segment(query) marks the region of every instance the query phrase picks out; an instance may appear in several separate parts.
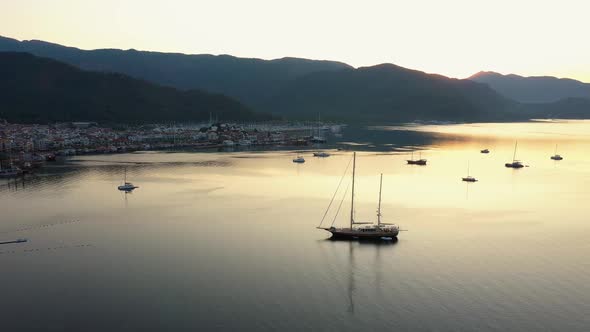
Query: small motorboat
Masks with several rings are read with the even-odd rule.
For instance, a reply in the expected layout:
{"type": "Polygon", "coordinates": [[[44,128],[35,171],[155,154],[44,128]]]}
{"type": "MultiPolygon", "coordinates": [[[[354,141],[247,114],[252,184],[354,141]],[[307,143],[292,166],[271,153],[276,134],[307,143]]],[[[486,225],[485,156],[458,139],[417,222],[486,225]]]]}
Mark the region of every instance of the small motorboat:
{"type": "Polygon", "coordinates": [[[330,155],[329,153],[325,152],[314,152],[313,155],[315,157],[329,157],[330,155]]]}
{"type": "Polygon", "coordinates": [[[482,154],[486,154],[490,153],[490,150],[486,148],[487,149],[484,149],[480,151],[482,154]]]}
{"type": "Polygon", "coordinates": [[[303,157],[299,156],[297,158],[293,159],[293,162],[296,163],[305,163],[305,159],[303,157]]]}

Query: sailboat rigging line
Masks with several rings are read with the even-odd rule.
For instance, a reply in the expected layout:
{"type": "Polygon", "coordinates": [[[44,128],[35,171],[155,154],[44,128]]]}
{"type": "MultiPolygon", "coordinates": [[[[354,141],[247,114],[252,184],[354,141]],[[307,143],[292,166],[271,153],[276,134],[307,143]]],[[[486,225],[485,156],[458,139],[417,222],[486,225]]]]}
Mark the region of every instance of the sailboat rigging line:
{"type": "Polygon", "coordinates": [[[335,215],[332,222],[330,226],[331,227],[333,226],[336,220],[342,205],[347,194],[350,183],[347,186],[342,198],[335,215]]]}
{"type": "Polygon", "coordinates": [[[348,169],[349,169],[350,163],[352,160],[352,158],[351,158],[342,176],[330,202],[324,214],[318,227],[322,227],[321,226],[325,218],[328,213],[331,206],[336,196],[339,189],[346,174],[348,169]]]}

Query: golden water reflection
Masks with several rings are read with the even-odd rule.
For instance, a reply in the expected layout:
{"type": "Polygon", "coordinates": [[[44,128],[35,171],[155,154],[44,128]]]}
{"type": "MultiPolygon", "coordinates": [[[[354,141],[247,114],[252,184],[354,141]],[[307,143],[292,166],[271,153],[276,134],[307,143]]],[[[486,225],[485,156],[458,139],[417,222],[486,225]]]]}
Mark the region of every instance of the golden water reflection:
{"type": "MultiPolygon", "coordinates": [[[[357,155],[356,218],[375,221],[379,186],[379,173],[383,173],[383,219],[406,228],[395,245],[378,247],[357,243],[325,241],[329,234],[316,228],[353,153],[333,150],[328,158],[312,158],[312,149],[303,153],[307,163],[293,164],[293,151],[247,152],[165,152],[75,157],[65,164],[53,166],[15,186],[0,181],[1,231],[4,237],[27,237],[31,241],[0,255],[4,269],[1,291],[16,319],[35,314],[39,321],[51,321],[67,311],[82,322],[90,322],[105,304],[115,312],[124,312],[131,326],[179,327],[179,316],[186,325],[230,330],[245,329],[301,330],[320,327],[349,330],[421,327],[425,330],[470,330],[480,326],[501,326],[508,330],[533,330],[561,326],[568,330],[580,330],[589,323],[586,309],[590,271],[585,262],[590,234],[586,205],[590,198],[590,139],[582,134],[590,131],[590,123],[502,124],[415,127],[411,130],[437,131],[431,144],[421,147],[428,166],[407,166],[408,151],[359,151],[357,155]],[[116,190],[127,167],[129,180],[141,188],[126,196],[116,190]],[[530,167],[514,170],[503,167],[512,158],[515,139],[519,138],[518,158],[530,167]],[[470,163],[470,173],[480,181],[471,185],[461,181],[470,163]],[[556,143],[564,161],[550,161],[556,143]],[[70,248],[82,244],[92,244],[82,249],[48,250],[59,247],[70,248]],[[547,132],[547,125],[556,133],[539,138],[537,132],[547,132]],[[22,301],[22,289],[28,289],[27,301],[22,301]],[[33,255],[19,250],[40,249],[33,255]],[[478,152],[485,147],[492,151],[488,155],[478,152]],[[57,224],[68,219],[77,222],[57,224]]],[[[347,224],[350,200],[347,195],[336,223],[347,224]]],[[[101,320],[117,322],[117,314],[102,311],[101,320]]]]}

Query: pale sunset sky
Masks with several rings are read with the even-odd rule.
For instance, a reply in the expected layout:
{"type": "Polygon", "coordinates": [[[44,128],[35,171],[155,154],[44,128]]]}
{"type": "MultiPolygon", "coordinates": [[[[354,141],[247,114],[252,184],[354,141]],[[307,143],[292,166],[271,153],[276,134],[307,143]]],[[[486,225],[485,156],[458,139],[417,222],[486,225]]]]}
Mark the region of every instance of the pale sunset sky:
{"type": "Polygon", "coordinates": [[[57,0],[0,0],[0,35],[21,40],[38,39],[84,49],[115,48],[190,53],[229,54],[237,56],[269,59],[289,56],[343,61],[356,67],[388,62],[410,68],[462,78],[482,70],[525,75],[547,75],[573,78],[590,83],[590,0],[487,0],[410,0],[406,1],[392,0],[335,1],[331,0],[57,0]]]}

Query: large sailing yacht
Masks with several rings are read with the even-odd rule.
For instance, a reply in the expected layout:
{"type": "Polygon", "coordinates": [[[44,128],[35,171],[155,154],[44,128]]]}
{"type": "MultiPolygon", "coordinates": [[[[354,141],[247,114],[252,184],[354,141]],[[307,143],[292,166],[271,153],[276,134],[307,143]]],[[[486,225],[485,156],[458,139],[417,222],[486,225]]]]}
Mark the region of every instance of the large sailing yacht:
{"type": "Polygon", "coordinates": [[[352,186],[351,202],[350,221],[349,227],[339,228],[333,226],[327,227],[318,226],[319,229],[323,229],[332,233],[333,237],[343,238],[366,239],[396,238],[399,233],[399,227],[394,224],[383,223],[381,220],[381,202],[382,180],[382,173],[380,180],[379,200],[377,212],[377,223],[371,222],[357,222],[354,218],[354,202],[355,172],[356,152],[353,152],[353,159],[352,186]]]}

